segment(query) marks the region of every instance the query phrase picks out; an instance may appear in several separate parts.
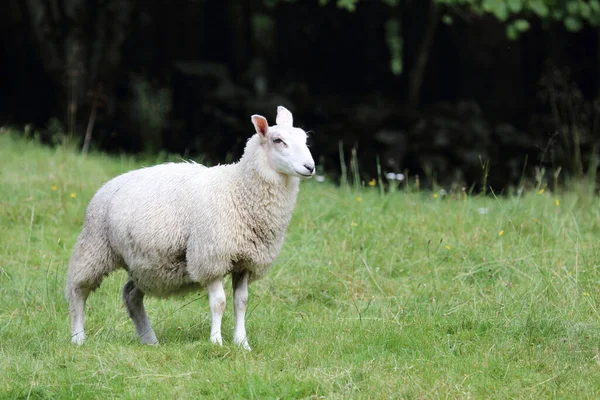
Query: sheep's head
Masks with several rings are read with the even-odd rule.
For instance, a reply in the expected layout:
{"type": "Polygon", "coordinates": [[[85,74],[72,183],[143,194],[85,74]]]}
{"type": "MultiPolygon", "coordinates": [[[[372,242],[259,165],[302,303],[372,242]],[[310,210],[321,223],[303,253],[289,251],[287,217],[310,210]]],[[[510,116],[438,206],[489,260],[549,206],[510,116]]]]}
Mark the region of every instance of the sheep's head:
{"type": "Polygon", "coordinates": [[[269,127],[267,120],[262,116],[254,114],[251,118],[252,122],[261,140],[261,144],[264,148],[269,164],[276,172],[287,175],[305,178],[311,178],[315,172],[315,165],[311,154],[307,146],[307,135],[305,131],[299,128],[293,127],[293,117],[290,111],[280,105],[277,110],[276,125],[269,127]]]}

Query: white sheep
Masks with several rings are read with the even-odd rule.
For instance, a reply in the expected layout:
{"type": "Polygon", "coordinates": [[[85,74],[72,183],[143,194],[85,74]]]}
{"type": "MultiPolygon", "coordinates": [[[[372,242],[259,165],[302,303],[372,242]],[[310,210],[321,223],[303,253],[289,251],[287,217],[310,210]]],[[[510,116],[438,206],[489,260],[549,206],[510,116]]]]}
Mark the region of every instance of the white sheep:
{"type": "Polygon", "coordinates": [[[269,127],[266,119],[258,114],[251,117],[256,133],[247,142],[244,153],[238,163],[207,168],[194,163],[170,163],[128,172],[113,179],[100,188],[88,205],[84,226],[73,251],[67,274],[66,292],[71,320],[72,343],[80,344],[84,341],[84,306],[89,293],[97,288],[105,276],[122,267],[130,274],[122,290],[123,301],[142,344],[158,344],[157,339],[145,312],[143,301],[145,295],[164,297],[203,288],[207,289],[212,318],[210,340],[222,345],[221,322],[226,302],[222,279],[231,273],[234,299],[234,343],[250,351],[245,328],[245,317],[249,282],[262,277],[279,254],[298,194],[300,178],[310,178],[315,172],[314,162],[306,143],[307,134],[302,129],[293,127],[293,116],[288,110],[281,106],[277,108],[276,126],[269,127]]]}

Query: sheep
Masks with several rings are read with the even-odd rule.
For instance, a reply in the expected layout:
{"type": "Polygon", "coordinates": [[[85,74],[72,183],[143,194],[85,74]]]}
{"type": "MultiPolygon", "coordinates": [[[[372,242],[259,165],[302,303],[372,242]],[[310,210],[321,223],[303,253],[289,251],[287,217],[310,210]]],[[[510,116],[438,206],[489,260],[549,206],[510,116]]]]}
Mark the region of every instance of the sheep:
{"type": "Polygon", "coordinates": [[[169,163],[127,172],[110,180],[100,188],[89,203],[82,230],[77,240],[68,267],[65,292],[69,307],[72,343],[84,343],[84,307],[89,294],[99,287],[104,277],[121,267],[127,271],[128,279],[122,290],[122,299],[141,344],[159,344],[148,319],[143,303],[144,296],[165,297],[206,288],[212,317],[210,341],[222,346],[221,323],[226,303],[223,280],[229,273],[232,278],[234,309],[234,343],[250,351],[245,328],[245,314],[248,298],[248,284],[264,276],[280,252],[296,201],[301,178],[311,178],[315,173],[315,164],[306,143],[306,131],[293,126],[293,115],[281,105],[277,109],[276,125],[269,127],[267,120],[258,114],[250,116],[256,132],[248,141],[238,163],[209,167],[191,163],[169,163]]]}

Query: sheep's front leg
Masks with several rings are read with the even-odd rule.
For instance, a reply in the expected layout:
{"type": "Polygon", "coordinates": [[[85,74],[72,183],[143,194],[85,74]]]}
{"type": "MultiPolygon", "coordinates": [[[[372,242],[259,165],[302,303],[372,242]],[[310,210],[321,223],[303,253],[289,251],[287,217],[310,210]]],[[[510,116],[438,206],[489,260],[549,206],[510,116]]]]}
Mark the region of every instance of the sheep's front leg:
{"type": "Polygon", "coordinates": [[[247,336],[245,328],[245,315],[248,298],[248,272],[241,272],[239,273],[232,273],[232,284],[234,292],[234,316],[235,320],[234,331],[234,343],[240,346],[246,350],[251,350],[247,340],[247,336]]]}
{"type": "Polygon", "coordinates": [[[210,338],[212,343],[222,345],[221,325],[222,319],[226,304],[226,299],[223,284],[223,278],[220,278],[208,284],[207,288],[210,308],[212,314],[211,333],[210,338]]]}

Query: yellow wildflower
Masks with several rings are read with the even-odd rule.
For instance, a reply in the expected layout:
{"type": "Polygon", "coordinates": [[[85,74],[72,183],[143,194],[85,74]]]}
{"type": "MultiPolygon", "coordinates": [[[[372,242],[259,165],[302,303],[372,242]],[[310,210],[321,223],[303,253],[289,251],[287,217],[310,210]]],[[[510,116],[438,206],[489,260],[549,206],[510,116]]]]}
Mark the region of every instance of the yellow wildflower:
{"type": "Polygon", "coordinates": [[[53,185],[52,187],[51,185],[51,190],[54,191],[58,190],[57,189],[57,186],[53,185]]]}
{"type": "Polygon", "coordinates": [[[375,186],[376,184],[376,179],[373,178],[372,180],[368,182],[368,185],[371,186],[375,186]]]}
{"type": "Polygon", "coordinates": [[[434,199],[437,199],[439,197],[438,193],[434,193],[433,196],[434,199]]]}
{"type": "Polygon", "coordinates": [[[540,195],[542,195],[545,191],[545,189],[543,188],[539,190],[538,193],[540,195]]]}
{"type": "Polygon", "coordinates": [[[504,234],[504,230],[500,230],[498,234],[500,236],[502,236],[504,234]]]}
{"type": "Polygon", "coordinates": [[[450,250],[451,248],[451,246],[447,245],[446,244],[445,249],[450,250]]]}
{"type": "Polygon", "coordinates": [[[556,207],[559,207],[560,205],[560,201],[557,199],[555,199],[555,203],[556,207]]]}
{"type": "Polygon", "coordinates": [[[75,197],[76,199],[76,193],[70,193],[70,198],[74,199],[75,197]]]}
{"type": "Polygon", "coordinates": [[[589,296],[591,295],[587,292],[583,292],[583,296],[589,296]]]}
{"type": "Polygon", "coordinates": [[[356,201],[359,202],[363,201],[362,200],[362,197],[358,196],[360,197],[356,197],[356,201]]]}

